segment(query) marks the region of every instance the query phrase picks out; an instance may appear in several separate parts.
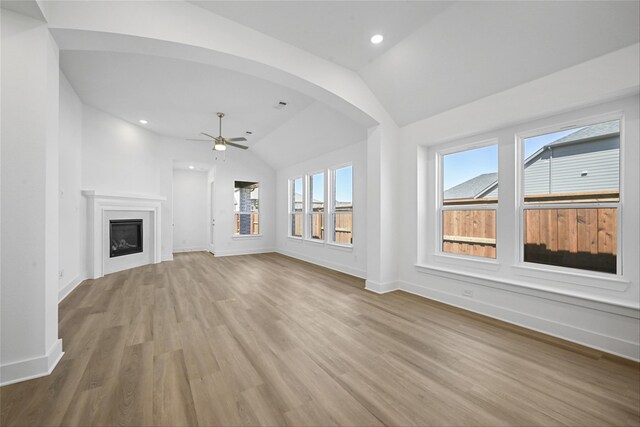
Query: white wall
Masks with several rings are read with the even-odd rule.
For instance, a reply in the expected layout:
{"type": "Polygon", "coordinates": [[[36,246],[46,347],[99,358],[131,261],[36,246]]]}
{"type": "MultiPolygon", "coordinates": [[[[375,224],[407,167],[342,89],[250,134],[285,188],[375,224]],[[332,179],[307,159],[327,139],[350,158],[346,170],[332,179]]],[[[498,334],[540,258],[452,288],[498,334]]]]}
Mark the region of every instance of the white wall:
{"type": "MultiPolygon", "coordinates": [[[[215,166],[216,256],[272,251],[275,247],[274,211],[275,190],[275,172],[251,151],[231,149],[222,155],[213,152],[210,145],[200,142],[185,141],[159,135],[91,107],[84,105],[83,112],[82,188],[88,190],[166,196],[167,200],[162,203],[162,260],[171,260],[174,247],[173,238],[173,162],[209,163],[215,166]],[[261,219],[262,236],[253,238],[233,238],[233,186],[235,180],[257,181],[261,183],[262,196],[261,219]]],[[[207,196],[205,192],[202,198],[206,201],[207,196]]]]}
{"type": "Polygon", "coordinates": [[[59,79],[58,48],[44,23],[3,9],[1,15],[2,44],[1,117],[1,234],[2,257],[1,284],[0,383],[5,384],[27,378],[45,375],[53,369],[62,355],[62,346],[58,336],[58,147],[59,79]]]}
{"type": "Polygon", "coordinates": [[[367,142],[363,141],[277,171],[277,206],[276,210],[277,224],[277,248],[280,253],[363,278],[367,277],[367,154],[367,142]],[[328,169],[352,161],[353,169],[353,248],[340,247],[330,244],[292,238],[288,237],[288,179],[328,169]]]}
{"type": "Polygon", "coordinates": [[[639,52],[637,45],[576,66],[403,128],[401,158],[401,198],[406,202],[401,214],[402,234],[398,236],[400,247],[398,288],[424,296],[637,360],[640,356],[638,257],[640,251],[638,217],[638,178],[639,146],[638,97],[609,101],[624,94],[637,93],[639,84],[639,52]],[[513,237],[517,232],[513,159],[515,155],[513,133],[619,110],[625,110],[626,127],[624,165],[623,255],[624,277],[614,281],[521,269],[516,266],[518,252],[513,237]],[[434,151],[426,146],[449,146],[479,141],[489,137],[499,137],[501,174],[497,265],[437,256],[435,237],[435,166],[434,151]],[[463,290],[473,291],[473,297],[462,297],[463,290]]]}
{"type": "Polygon", "coordinates": [[[59,136],[59,265],[59,297],[63,297],[85,277],[86,251],[86,242],[81,238],[82,232],[86,226],[86,208],[81,193],[82,188],[81,177],[82,142],[82,103],[63,73],[60,73],[60,113],[59,136]]]}
{"type": "Polygon", "coordinates": [[[244,151],[240,150],[227,149],[226,160],[217,162],[213,178],[214,182],[214,198],[215,228],[214,247],[216,256],[223,256],[265,252],[270,252],[275,250],[276,225],[275,221],[276,181],[276,174],[274,170],[255,155],[249,150],[244,151]],[[235,225],[234,220],[234,189],[235,181],[260,182],[260,236],[234,236],[235,225]]]}
{"type": "Polygon", "coordinates": [[[207,172],[173,169],[173,252],[198,251],[208,250],[209,238],[209,217],[207,172]]]}

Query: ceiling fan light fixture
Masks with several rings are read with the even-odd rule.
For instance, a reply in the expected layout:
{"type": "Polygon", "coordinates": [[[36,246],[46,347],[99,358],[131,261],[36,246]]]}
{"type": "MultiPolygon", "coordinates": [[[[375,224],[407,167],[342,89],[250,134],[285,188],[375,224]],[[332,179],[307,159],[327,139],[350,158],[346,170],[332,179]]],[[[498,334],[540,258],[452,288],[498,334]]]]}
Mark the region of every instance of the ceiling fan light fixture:
{"type": "Polygon", "coordinates": [[[225,151],[226,149],[226,145],[222,143],[216,143],[214,146],[214,150],[219,151],[225,151]]]}

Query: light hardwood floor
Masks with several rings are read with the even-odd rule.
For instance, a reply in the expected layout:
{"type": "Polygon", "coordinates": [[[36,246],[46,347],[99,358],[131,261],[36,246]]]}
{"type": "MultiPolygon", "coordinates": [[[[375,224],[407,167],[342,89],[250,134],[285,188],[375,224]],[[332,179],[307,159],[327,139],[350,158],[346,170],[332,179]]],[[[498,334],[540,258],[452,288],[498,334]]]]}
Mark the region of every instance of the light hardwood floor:
{"type": "Polygon", "coordinates": [[[83,283],[59,306],[60,334],[64,343],[65,356],[50,376],[0,388],[2,425],[203,425],[376,425],[495,426],[571,425],[582,426],[622,425],[637,426],[640,422],[640,366],[599,352],[400,292],[380,296],[365,291],[361,280],[275,254],[217,258],[205,253],[177,254],[175,261],[126,271],[83,283]]]}

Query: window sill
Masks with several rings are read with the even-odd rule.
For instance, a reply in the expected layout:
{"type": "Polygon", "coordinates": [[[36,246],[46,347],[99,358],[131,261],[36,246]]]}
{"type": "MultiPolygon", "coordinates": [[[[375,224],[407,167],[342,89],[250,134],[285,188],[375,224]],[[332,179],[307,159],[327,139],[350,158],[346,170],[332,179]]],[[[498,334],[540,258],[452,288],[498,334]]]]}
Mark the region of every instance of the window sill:
{"type": "Polygon", "coordinates": [[[302,237],[292,236],[287,236],[287,238],[293,241],[300,242],[304,241],[302,237]]]}
{"type": "Polygon", "coordinates": [[[501,278],[493,276],[459,271],[444,267],[416,263],[414,266],[417,271],[421,273],[444,277],[456,280],[467,281],[477,285],[511,291],[544,298],[549,298],[549,294],[557,295],[561,298],[565,297],[578,299],[589,303],[578,304],[593,307],[592,303],[603,304],[619,308],[620,309],[604,309],[601,305],[600,308],[604,311],[628,315],[627,309],[636,310],[640,310],[640,305],[631,303],[614,298],[601,297],[587,294],[583,292],[566,289],[561,289],[548,285],[542,285],[506,278],[501,278]],[[626,311],[619,311],[621,309],[626,311]]]}
{"type": "Polygon", "coordinates": [[[462,256],[443,253],[434,253],[433,257],[444,264],[455,265],[468,264],[469,267],[479,268],[487,270],[496,271],[499,269],[500,265],[498,261],[494,259],[487,259],[471,256],[462,256]]]}
{"type": "Polygon", "coordinates": [[[257,238],[261,238],[264,236],[261,234],[258,234],[254,235],[234,235],[233,234],[232,239],[237,240],[250,239],[257,238]]]}
{"type": "Polygon", "coordinates": [[[594,272],[566,271],[562,269],[550,267],[534,265],[530,263],[520,263],[512,266],[514,273],[519,276],[548,280],[552,280],[565,283],[615,291],[622,292],[627,290],[631,282],[623,277],[611,274],[594,272]]]}
{"type": "Polygon", "coordinates": [[[304,239],[305,243],[310,243],[316,245],[323,246],[325,245],[325,241],[324,240],[314,239],[304,239]]]}
{"type": "Polygon", "coordinates": [[[353,249],[353,245],[342,244],[327,242],[326,245],[334,249],[348,251],[352,251],[353,249]]]}

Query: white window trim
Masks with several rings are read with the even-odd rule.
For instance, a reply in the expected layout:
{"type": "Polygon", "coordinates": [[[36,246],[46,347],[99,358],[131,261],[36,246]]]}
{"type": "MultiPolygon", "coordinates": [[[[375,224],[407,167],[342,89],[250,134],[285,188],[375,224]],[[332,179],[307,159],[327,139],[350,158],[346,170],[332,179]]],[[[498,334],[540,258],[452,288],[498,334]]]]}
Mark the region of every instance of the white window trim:
{"type": "Polygon", "coordinates": [[[515,165],[516,171],[516,207],[515,211],[518,254],[518,262],[513,266],[515,274],[537,278],[541,278],[550,272],[569,278],[567,283],[575,283],[575,279],[579,280],[584,278],[597,279],[607,282],[626,282],[624,278],[622,248],[623,248],[622,219],[624,193],[624,165],[625,123],[623,110],[588,116],[577,119],[556,124],[523,131],[515,133],[516,155],[515,165]],[[620,121],[619,174],[619,201],[605,203],[601,202],[589,203],[555,203],[551,204],[529,203],[525,204],[524,153],[524,140],[528,138],[569,129],[583,127],[614,120],[620,121]],[[524,209],[593,208],[616,208],[616,274],[538,263],[524,262],[524,209]]]}
{"type": "Polygon", "coordinates": [[[330,232],[326,237],[326,241],[328,245],[339,248],[351,249],[353,247],[353,243],[348,244],[335,242],[335,233],[333,226],[334,222],[334,217],[336,213],[335,208],[335,194],[334,190],[336,170],[351,166],[352,180],[352,232],[351,230],[353,242],[355,235],[354,217],[355,219],[355,203],[353,203],[353,184],[354,168],[352,162],[346,162],[344,163],[338,164],[328,168],[327,185],[327,191],[328,195],[327,199],[328,205],[326,220],[327,218],[327,224],[330,224],[330,232]]]}
{"type": "Polygon", "coordinates": [[[444,157],[447,155],[483,148],[495,145],[498,147],[498,184],[500,180],[499,158],[500,154],[498,138],[489,138],[458,146],[445,148],[435,153],[436,176],[436,180],[435,184],[436,188],[435,218],[436,222],[435,226],[436,234],[434,255],[443,259],[454,259],[476,263],[499,265],[498,224],[499,201],[493,204],[465,205],[458,205],[444,206],[444,157]],[[452,254],[443,250],[443,212],[448,210],[495,210],[496,222],[496,258],[480,257],[480,256],[461,254],[452,254]]]}
{"type": "Polygon", "coordinates": [[[305,200],[305,205],[303,209],[305,216],[307,220],[306,223],[304,236],[307,241],[314,243],[323,244],[328,240],[327,235],[327,228],[326,226],[328,198],[327,180],[327,170],[321,169],[306,175],[306,188],[307,188],[305,200]],[[312,177],[319,174],[323,174],[323,184],[324,210],[321,214],[323,219],[324,231],[324,239],[313,238],[311,235],[311,228],[313,223],[310,217],[314,214],[312,209],[313,207],[312,193],[310,190],[312,187],[312,177]]]}
{"type": "Polygon", "coordinates": [[[304,205],[305,191],[305,179],[304,175],[298,175],[288,179],[288,201],[287,230],[287,234],[288,238],[296,240],[303,240],[305,233],[305,223],[304,216],[305,209],[304,205]],[[291,223],[292,225],[292,216],[295,212],[293,211],[295,202],[295,181],[301,178],[302,186],[303,209],[302,212],[302,223],[303,231],[301,236],[296,236],[292,234],[291,223]]]}
{"type": "MultiPolygon", "coordinates": [[[[262,200],[261,201],[262,191],[261,181],[251,180],[244,181],[245,182],[254,182],[258,184],[258,190],[259,188],[258,197],[258,210],[254,213],[258,213],[259,217],[259,227],[260,233],[255,235],[250,234],[248,235],[237,234],[235,231],[235,214],[250,214],[255,212],[248,212],[235,211],[235,199],[232,199],[232,203],[233,209],[234,219],[232,222],[232,239],[260,238],[262,237],[262,224],[261,217],[260,213],[262,200]]],[[[234,194],[235,192],[235,181],[242,181],[240,180],[234,180],[234,194]]],[[[232,193],[232,197],[234,196],[232,193]]]]}

